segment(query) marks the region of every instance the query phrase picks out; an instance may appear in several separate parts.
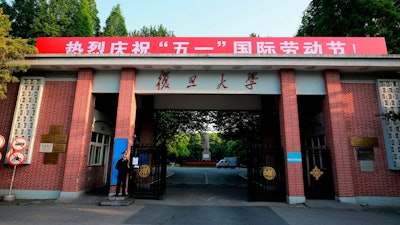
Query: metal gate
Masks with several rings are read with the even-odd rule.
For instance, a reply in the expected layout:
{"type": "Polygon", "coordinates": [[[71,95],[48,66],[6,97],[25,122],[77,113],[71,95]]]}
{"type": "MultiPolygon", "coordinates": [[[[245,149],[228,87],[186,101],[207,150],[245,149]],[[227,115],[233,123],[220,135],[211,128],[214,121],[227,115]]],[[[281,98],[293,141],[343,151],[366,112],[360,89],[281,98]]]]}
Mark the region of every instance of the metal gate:
{"type": "Polygon", "coordinates": [[[247,151],[248,165],[248,201],[285,201],[286,197],[285,172],[283,157],[283,150],[279,148],[273,148],[266,145],[263,145],[255,145],[247,151]]]}
{"type": "Polygon", "coordinates": [[[131,162],[135,165],[131,169],[131,175],[129,181],[129,189],[130,197],[137,198],[146,198],[161,199],[166,187],[166,173],[165,152],[163,147],[157,147],[146,145],[131,146],[131,162]]]}
{"type": "Polygon", "coordinates": [[[303,175],[305,188],[305,194],[306,198],[313,199],[334,199],[334,190],[332,168],[331,161],[330,150],[326,148],[302,148],[303,175]]]}

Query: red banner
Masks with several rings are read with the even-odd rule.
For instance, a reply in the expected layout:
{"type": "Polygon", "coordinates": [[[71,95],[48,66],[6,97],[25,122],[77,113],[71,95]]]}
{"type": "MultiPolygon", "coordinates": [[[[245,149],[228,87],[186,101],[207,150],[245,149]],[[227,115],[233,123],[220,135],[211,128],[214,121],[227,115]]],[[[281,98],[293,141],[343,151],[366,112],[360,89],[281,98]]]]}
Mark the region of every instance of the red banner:
{"type": "Polygon", "coordinates": [[[255,37],[236,38],[234,37],[134,37],[43,37],[37,39],[37,47],[40,54],[113,54],[117,55],[126,54],[173,54],[177,55],[184,54],[227,54],[262,55],[274,55],[297,54],[303,55],[318,54],[332,54],[337,55],[360,54],[387,54],[385,39],[381,37],[372,38],[368,37],[299,37],[277,38],[265,37],[267,38],[255,37]]]}

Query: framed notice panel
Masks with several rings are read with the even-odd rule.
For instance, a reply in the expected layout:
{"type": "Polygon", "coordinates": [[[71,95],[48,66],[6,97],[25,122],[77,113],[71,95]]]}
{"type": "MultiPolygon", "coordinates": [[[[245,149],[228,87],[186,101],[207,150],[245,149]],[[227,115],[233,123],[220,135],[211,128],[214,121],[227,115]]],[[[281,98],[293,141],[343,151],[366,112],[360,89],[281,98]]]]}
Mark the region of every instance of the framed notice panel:
{"type": "MultiPolygon", "coordinates": [[[[384,137],[384,144],[385,146],[389,169],[394,170],[400,170],[400,138],[400,121],[386,120],[382,118],[381,120],[384,137]]],[[[400,83],[399,79],[378,79],[377,82],[378,98],[380,106],[380,111],[385,113],[393,111],[397,114],[400,106],[400,102],[398,100],[398,95],[400,88],[400,83]]]]}
{"type": "MultiPolygon", "coordinates": [[[[42,77],[21,77],[20,82],[18,97],[16,103],[14,116],[9,139],[11,148],[8,150],[7,155],[11,154],[15,150],[23,152],[26,158],[22,164],[30,164],[32,160],[32,156],[34,151],[35,138],[37,133],[37,127],[42,97],[43,92],[45,83],[45,79],[42,77]],[[24,145],[25,140],[26,140],[27,143],[25,147],[24,145]],[[22,137],[26,139],[22,140],[22,137]],[[20,122],[25,121],[27,122],[20,122]]],[[[6,159],[5,163],[9,163],[6,159]]]]}

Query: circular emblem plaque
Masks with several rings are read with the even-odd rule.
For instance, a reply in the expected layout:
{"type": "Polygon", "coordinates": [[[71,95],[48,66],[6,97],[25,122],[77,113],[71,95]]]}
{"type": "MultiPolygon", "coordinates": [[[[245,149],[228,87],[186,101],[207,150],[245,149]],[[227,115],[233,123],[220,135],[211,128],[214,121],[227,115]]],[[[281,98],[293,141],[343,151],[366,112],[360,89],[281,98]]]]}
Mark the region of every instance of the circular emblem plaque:
{"type": "Polygon", "coordinates": [[[145,178],[149,176],[150,174],[150,167],[147,165],[141,165],[139,169],[139,173],[138,173],[140,177],[145,178]]]}
{"type": "Polygon", "coordinates": [[[263,174],[264,178],[268,180],[272,180],[275,179],[276,175],[276,173],[275,169],[271,167],[266,166],[264,167],[263,168],[263,174]]]}

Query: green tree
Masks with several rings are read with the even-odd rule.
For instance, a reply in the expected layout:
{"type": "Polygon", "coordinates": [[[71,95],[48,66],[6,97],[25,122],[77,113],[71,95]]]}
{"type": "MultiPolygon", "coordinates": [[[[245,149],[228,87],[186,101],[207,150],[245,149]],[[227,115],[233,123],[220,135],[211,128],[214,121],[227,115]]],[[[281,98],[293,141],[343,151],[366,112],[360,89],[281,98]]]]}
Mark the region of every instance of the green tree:
{"type": "Polygon", "coordinates": [[[92,28],[94,32],[94,36],[99,36],[100,34],[100,28],[101,28],[100,24],[100,20],[98,16],[98,11],[97,6],[95,0],[88,0],[88,9],[91,21],[92,28]]]}
{"type": "Polygon", "coordinates": [[[224,152],[224,156],[237,156],[243,159],[246,157],[248,143],[242,140],[228,140],[226,143],[225,151],[224,152]]]}
{"type": "Polygon", "coordinates": [[[69,30],[73,29],[76,24],[74,24],[74,15],[78,13],[79,9],[79,4],[78,0],[50,0],[48,14],[53,16],[56,19],[52,25],[59,28],[58,31],[60,32],[55,36],[67,36],[72,33],[74,33],[69,30]]]}
{"type": "Polygon", "coordinates": [[[9,20],[9,16],[4,14],[2,8],[0,8],[0,72],[0,99],[5,99],[7,91],[7,84],[11,82],[18,82],[18,78],[14,76],[14,73],[21,72],[25,72],[29,67],[29,65],[21,64],[11,63],[11,61],[24,59],[27,54],[32,54],[37,53],[37,49],[35,47],[28,44],[26,39],[12,39],[9,34],[11,30],[11,23],[9,20]]]}
{"type": "Polygon", "coordinates": [[[32,38],[31,24],[37,14],[36,9],[37,11],[37,0],[14,0],[11,7],[12,9],[10,12],[10,20],[12,24],[12,31],[10,31],[10,33],[13,37],[18,38],[26,39],[28,38],[32,38]]]}
{"type": "Polygon", "coordinates": [[[3,10],[3,13],[7,15],[11,15],[12,8],[11,5],[8,4],[7,0],[1,0],[0,4],[0,8],[4,9],[3,10]]]}
{"type": "Polygon", "coordinates": [[[259,37],[259,35],[257,35],[257,34],[253,32],[254,33],[252,33],[248,36],[253,37],[259,37]]]}
{"type": "Polygon", "coordinates": [[[157,140],[156,146],[165,143],[168,139],[172,138],[175,134],[182,133],[191,134],[207,130],[207,123],[208,121],[207,112],[203,111],[183,111],[166,110],[162,111],[158,111],[155,113],[155,117],[154,121],[157,121],[156,126],[156,136],[155,140],[157,140]]]}
{"type": "Polygon", "coordinates": [[[38,0],[38,2],[36,6],[37,8],[37,14],[33,21],[32,20],[31,28],[32,36],[35,37],[41,37],[39,36],[46,37],[61,36],[61,28],[57,23],[57,18],[58,18],[55,13],[50,13],[50,6],[47,2],[47,0],[38,0]]]}
{"type": "Polygon", "coordinates": [[[89,9],[89,5],[88,0],[81,0],[79,4],[77,6],[77,11],[72,16],[72,22],[70,28],[65,32],[66,36],[82,36],[86,37],[90,36],[94,36],[94,27],[92,23],[93,21],[90,14],[89,9]]]}
{"type": "Polygon", "coordinates": [[[170,138],[166,143],[168,154],[168,155],[172,156],[173,154],[174,158],[186,158],[190,156],[190,152],[188,148],[188,144],[190,139],[190,137],[184,133],[180,133],[175,135],[174,134],[173,138],[170,138]]]}
{"type": "Polygon", "coordinates": [[[32,33],[34,33],[36,37],[41,36],[52,36],[50,37],[59,36],[67,36],[73,32],[69,30],[74,28],[74,15],[78,13],[78,0],[50,0],[49,2],[45,0],[39,0],[37,12],[37,15],[33,21],[32,27],[32,33]]]}
{"type": "Polygon", "coordinates": [[[212,118],[212,122],[215,124],[216,130],[221,131],[221,137],[226,140],[244,140],[249,141],[254,143],[259,141],[260,125],[260,112],[256,111],[212,111],[209,117],[212,118]]]}
{"type": "Polygon", "coordinates": [[[225,153],[225,147],[226,147],[224,142],[221,138],[219,133],[213,132],[215,133],[208,133],[210,137],[210,151],[212,154],[212,159],[215,160],[221,159],[225,156],[224,151],[225,153]]]}
{"type": "Polygon", "coordinates": [[[36,15],[32,21],[31,29],[32,37],[36,37],[43,36],[47,37],[60,36],[95,36],[99,34],[100,30],[100,21],[97,15],[98,13],[94,0],[50,0],[49,2],[46,0],[36,0],[36,15]]]}
{"type": "Polygon", "coordinates": [[[388,50],[389,53],[400,53],[400,14],[399,1],[386,0],[312,0],[307,9],[304,11],[301,25],[298,30],[296,36],[341,36],[345,37],[349,36],[354,37],[385,37],[388,50]]]}
{"type": "Polygon", "coordinates": [[[202,138],[200,133],[198,132],[191,134],[190,137],[188,145],[188,148],[190,152],[190,158],[193,159],[199,159],[201,158],[201,154],[203,150],[202,147],[202,138]]]}
{"type": "Polygon", "coordinates": [[[152,27],[154,26],[147,27],[143,26],[141,30],[138,31],[136,30],[132,32],[129,32],[129,36],[144,37],[173,37],[175,36],[173,31],[170,31],[162,25],[158,25],[156,28],[156,26],[152,27]]]}
{"type": "Polygon", "coordinates": [[[104,36],[128,36],[128,32],[127,31],[124,17],[123,17],[121,12],[120,5],[118,4],[114,7],[113,7],[109,16],[106,21],[106,24],[104,30],[104,36]]]}
{"type": "Polygon", "coordinates": [[[221,138],[225,141],[224,151],[222,156],[239,156],[243,161],[246,157],[246,153],[248,148],[252,145],[256,143],[260,143],[260,118],[261,120],[260,112],[256,111],[214,111],[210,116],[213,120],[215,127],[220,133],[221,138]]]}

